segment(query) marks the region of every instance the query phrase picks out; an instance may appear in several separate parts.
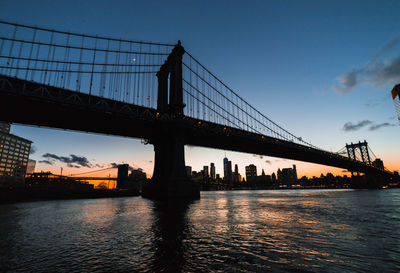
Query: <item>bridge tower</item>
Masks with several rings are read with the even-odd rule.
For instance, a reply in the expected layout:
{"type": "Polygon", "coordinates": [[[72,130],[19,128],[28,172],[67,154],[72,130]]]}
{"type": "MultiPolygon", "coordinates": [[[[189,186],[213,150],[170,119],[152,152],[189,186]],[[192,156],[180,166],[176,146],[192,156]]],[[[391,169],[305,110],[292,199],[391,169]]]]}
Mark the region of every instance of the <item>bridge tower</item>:
{"type": "Polygon", "coordinates": [[[366,164],[371,165],[371,161],[368,149],[368,144],[366,141],[362,142],[359,141],[359,143],[354,143],[356,144],[350,143],[352,144],[346,144],[347,154],[348,152],[348,157],[353,160],[357,160],[356,151],[359,150],[361,157],[361,161],[366,164]]]}
{"type": "Polygon", "coordinates": [[[183,102],[182,73],[182,58],[185,51],[179,40],[178,42],[157,74],[158,80],[157,116],[165,122],[160,124],[159,135],[153,136],[149,141],[154,147],[155,155],[153,176],[152,181],[143,187],[142,194],[145,197],[160,199],[184,199],[199,198],[200,194],[199,187],[191,181],[187,175],[185,167],[184,148],[185,142],[184,131],[179,125],[184,115],[183,110],[185,106],[183,102]]]}
{"type": "MultiPolygon", "coordinates": [[[[387,181],[388,177],[375,172],[366,172],[364,176],[361,176],[357,171],[357,176],[353,176],[353,171],[351,171],[352,177],[352,186],[355,188],[362,188],[377,189],[382,187],[387,181]]],[[[347,153],[349,158],[353,160],[358,160],[357,155],[359,153],[361,161],[366,164],[373,166],[373,162],[371,160],[368,147],[368,143],[364,140],[364,142],[360,142],[356,143],[346,144],[347,153]]]]}

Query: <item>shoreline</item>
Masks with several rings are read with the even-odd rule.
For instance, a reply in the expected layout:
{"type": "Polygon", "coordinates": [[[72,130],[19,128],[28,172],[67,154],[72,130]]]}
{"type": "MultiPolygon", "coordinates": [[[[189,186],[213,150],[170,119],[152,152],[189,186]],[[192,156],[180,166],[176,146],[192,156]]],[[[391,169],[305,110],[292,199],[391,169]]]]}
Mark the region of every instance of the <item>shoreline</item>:
{"type": "MultiPolygon", "coordinates": [[[[26,189],[0,189],[0,204],[9,204],[23,202],[49,201],[58,200],[90,199],[109,198],[142,196],[139,190],[133,189],[125,189],[121,190],[117,189],[94,189],[90,191],[57,191],[57,192],[45,190],[38,191],[26,189]]],[[[349,190],[353,189],[356,190],[359,188],[345,187],[303,187],[299,188],[242,188],[218,190],[202,190],[199,192],[236,191],[257,191],[268,190],[272,191],[279,190],[342,190],[349,190]]],[[[385,189],[399,188],[399,186],[395,187],[380,188],[385,189]]]]}

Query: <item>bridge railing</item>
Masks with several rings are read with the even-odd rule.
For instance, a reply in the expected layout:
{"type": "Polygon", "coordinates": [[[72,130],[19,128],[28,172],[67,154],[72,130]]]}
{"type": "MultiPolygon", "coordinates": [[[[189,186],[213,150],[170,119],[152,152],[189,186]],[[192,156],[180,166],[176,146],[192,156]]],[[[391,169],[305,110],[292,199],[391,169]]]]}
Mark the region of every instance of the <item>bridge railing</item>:
{"type": "Polygon", "coordinates": [[[99,37],[92,35],[86,35],[29,26],[0,21],[0,74],[41,83],[45,85],[61,88],[152,108],[156,108],[157,90],[157,80],[156,73],[164,62],[174,45],[99,37]]]}
{"type": "Polygon", "coordinates": [[[183,80],[184,102],[186,106],[184,110],[185,115],[195,118],[204,120],[268,136],[305,145],[310,147],[317,148],[310,143],[284,129],[252,106],[218,78],[190,54],[186,52],[183,62],[183,80]]]}

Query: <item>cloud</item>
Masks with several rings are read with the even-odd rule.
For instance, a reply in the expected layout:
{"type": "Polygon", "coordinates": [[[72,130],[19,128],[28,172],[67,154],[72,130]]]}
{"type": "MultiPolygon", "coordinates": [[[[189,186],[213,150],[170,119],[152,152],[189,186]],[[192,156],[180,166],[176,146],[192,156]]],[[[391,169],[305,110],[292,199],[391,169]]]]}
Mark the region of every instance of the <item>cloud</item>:
{"type": "Polygon", "coordinates": [[[338,83],[334,87],[335,91],[340,94],[349,94],[355,86],[364,83],[376,86],[380,86],[387,83],[394,83],[400,80],[400,57],[395,57],[386,60],[382,62],[370,64],[363,68],[351,71],[342,75],[337,78],[338,83]]]}
{"type": "Polygon", "coordinates": [[[395,125],[390,123],[385,122],[385,123],[378,124],[370,126],[369,130],[372,131],[374,131],[384,127],[390,127],[395,125]]]}
{"type": "Polygon", "coordinates": [[[342,94],[346,94],[350,93],[352,88],[359,84],[360,78],[360,73],[361,75],[363,70],[354,70],[350,72],[349,72],[338,77],[337,80],[338,81],[340,85],[335,85],[334,88],[336,92],[342,94]]]}
{"type": "Polygon", "coordinates": [[[76,165],[69,163],[66,165],[71,168],[80,168],[80,166],[78,165],[76,165]]]}
{"type": "Polygon", "coordinates": [[[53,162],[52,162],[48,160],[42,160],[38,162],[41,163],[45,163],[43,164],[53,165],[53,162]]]}
{"type": "Polygon", "coordinates": [[[118,164],[114,162],[109,164],[111,165],[110,166],[113,168],[118,168],[119,164],[118,164]]]}
{"type": "Polygon", "coordinates": [[[30,149],[30,155],[32,155],[36,153],[37,149],[37,147],[33,145],[32,145],[30,149]]]}
{"type": "Polygon", "coordinates": [[[364,120],[359,122],[355,124],[354,124],[351,122],[346,122],[343,126],[343,130],[347,132],[350,131],[356,131],[370,124],[372,124],[372,121],[368,120],[364,120]]]}
{"type": "Polygon", "coordinates": [[[266,163],[270,165],[272,165],[272,162],[269,160],[265,160],[266,163]]]}
{"type": "Polygon", "coordinates": [[[365,66],[353,70],[337,77],[337,84],[333,87],[336,92],[340,94],[349,94],[356,85],[363,84],[367,84],[376,86],[380,86],[387,83],[394,83],[400,80],[400,56],[393,56],[380,61],[380,58],[386,53],[394,49],[400,45],[400,35],[385,44],[365,66]]]}
{"type": "Polygon", "coordinates": [[[370,131],[374,131],[379,129],[381,128],[394,126],[396,125],[386,122],[378,124],[373,124],[373,122],[369,120],[364,120],[354,124],[351,122],[346,122],[343,127],[343,130],[347,132],[352,131],[356,131],[360,129],[369,125],[370,125],[369,129],[370,131]]]}
{"type": "Polygon", "coordinates": [[[47,153],[41,156],[47,159],[46,160],[54,162],[59,161],[63,163],[75,164],[78,166],[82,167],[86,167],[91,168],[92,166],[86,157],[74,155],[75,154],[70,154],[70,156],[69,157],[54,155],[56,154],[47,153]]]}
{"type": "MultiPolygon", "coordinates": [[[[113,168],[118,168],[118,166],[124,164],[124,163],[119,164],[114,162],[110,163],[110,166],[113,168]]],[[[128,165],[128,170],[131,171],[135,170],[132,166],[128,165]]]]}
{"type": "Polygon", "coordinates": [[[384,84],[391,81],[396,81],[400,79],[400,56],[394,58],[388,59],[383,62],[375,64],[368,72],[367,70],[367,74],[370,78],[373,84],[380,85],[384,84]]]}
{"type": "Polygon", "coordinates": [[[390,95],[386,96],[380,98],[372,99],[368,99],[365,104],[366,107],[370,108],[375,107],[381,104],[389,99],[390,99],[390,95]]]}
{"type": "Polygon", "coordinates": [[[384,54],[390,51],[396,47],[396,46],[400,45],[400,35],[397,36],[392,39],[378,50],[378,51],[372,59],[371,61],[375,61],[376,60],[384,54]]]}

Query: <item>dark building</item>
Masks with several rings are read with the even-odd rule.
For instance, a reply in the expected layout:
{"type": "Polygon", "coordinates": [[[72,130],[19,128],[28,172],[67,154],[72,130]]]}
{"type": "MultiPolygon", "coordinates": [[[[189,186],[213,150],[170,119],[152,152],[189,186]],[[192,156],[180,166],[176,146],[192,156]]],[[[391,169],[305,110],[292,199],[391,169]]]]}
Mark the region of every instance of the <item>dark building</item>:
{"type": "Polygon", "coordinates": [[[50,172],[42,172],[36,173],[28,174],[26,178],[26,183],[30,188],[35,189],[40,189],[38,188],[46,189],[45,193],[61,194],[68,190],[85,190],[83,191],[93,190],[93,185],[88,183],[87,181],[79,181],[74,178],[58,175],[53,174],[50,172]]]}
{"type": "Polygon", "coordinates": [[[257,177],[257,170],[255,165],[251,164],[250,165],[245,167],[246,173],[246,178],[247,182],[249,182],[253,180],[257,177]]]}
{"type": "Polygon", "coordinates": [[[208,177],[209,175],[209,173],[208,166],[203,166],[203,173],[204,177],[208,177]]]}
{"type": "Polygon", "coordinates": [[[214,163],[211,163],[210,166],[210,175],[212,179],[216,179],[216,174],[215,167],[214,163]]]}
{"type": "Polygon", "coordinates": [[[256,177],[254,181],[258,187],[264,188],[265,187],[270,187],[272,184],[272,179],[270,175],[265,175],[265,172],[263,175],[259,176],[256,177]]]}
{"type": "Polygon", "coordinates": [[[192,167],[191,166],[187,166],[185,167],[187,176],[190,177],[192,176],[192,167]]]}
{"type": "Polygon", "coordinates": [[[124,181],[126,181],[128,177],[129,165],[127,164],[121,164],[119,165],[118,166],[118,171],[117,184],[117,188],[125,188],[124,181]]]}
{"type": "Polygon", "coordinates": [[[136,181],[146,180],[147,178],[146,173],[140,168],[138,169],[132,170],[130,174],[129,175],[129,179],[136,181]]]}
{"type": "Polygon", "coordinates": [[[0,122],[0,187],[6,188],[13,187],[24,186],[25,176],[27,169],[28,162],[31,145],[32,142],[26,139],[17,136],[10,133],[10,124],[6,123],[0,122]]]}
{"type": "Polygon", "coordinates": [[[297,180],[297,174],[296,165],[293,165],[293,168],[283,168],[282,170],[278,169],[278,180],[281,185],[292,186],[290,185],[296,184],[297,180]]]}
{"type": "Polygon", "coordinates": [[[273,184],[275,184],[277,180],[275,173],[272,173],[271,178],[273,184]]]}
{"type": "Polygon", "coordinates": [[[224,175],[224,180],[230,182],[232,181],[232,165],[231,161],[229,161],[226,157],[223,159],[224,175]]]}
{"type": "Polygon", "coordinates": [[[232,176],[233,182],[239,182],[240,180],[240,175],[238,170],[238,166],[239,165],[235,164],[235,171],[234,171],[232,176]]]}
{"type": "Polygon", "coordinates": [[[384,170],[384,165],[382,160],[378,158],[376,160],[372,162],[372,165],[377,168],[384,170]]]}

